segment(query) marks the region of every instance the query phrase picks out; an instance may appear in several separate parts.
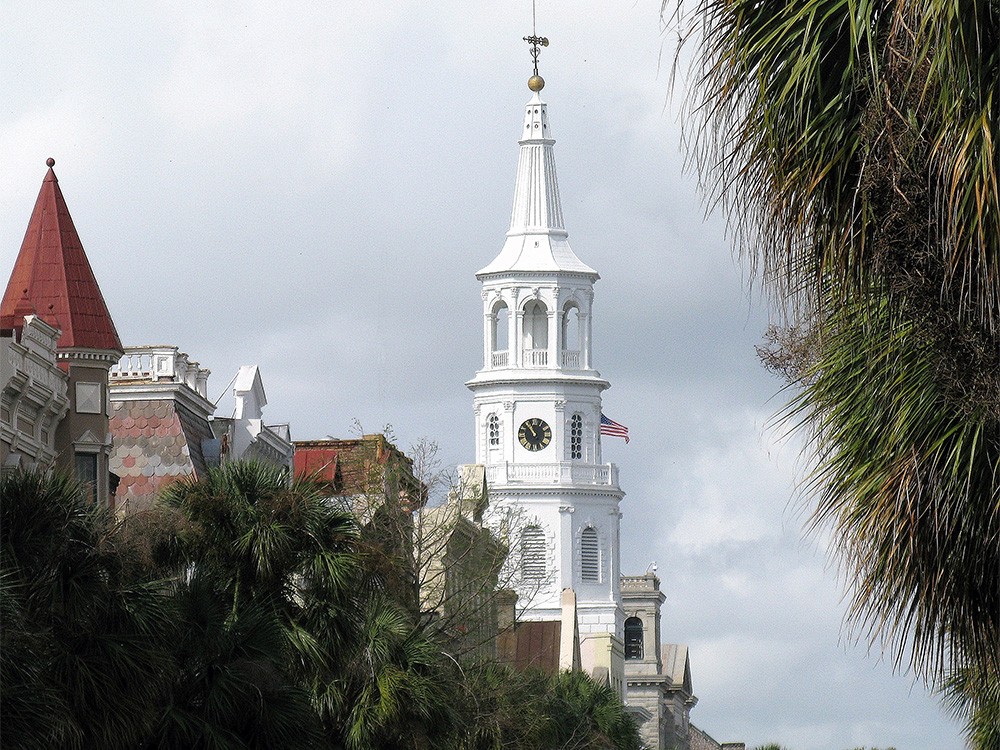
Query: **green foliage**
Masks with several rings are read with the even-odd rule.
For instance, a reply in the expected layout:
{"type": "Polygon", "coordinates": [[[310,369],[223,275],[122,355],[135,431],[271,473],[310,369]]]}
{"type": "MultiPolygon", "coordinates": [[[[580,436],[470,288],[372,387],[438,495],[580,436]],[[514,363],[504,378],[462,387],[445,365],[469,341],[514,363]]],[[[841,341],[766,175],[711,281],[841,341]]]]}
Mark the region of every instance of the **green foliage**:
{"type": "Polygon", "coordinates": [[[916,664],[936,667],[955,654],[980,662],[995,660],[1000,637],[1000,486],[996,479],[1000,460],[1000,424],[984,410],[962,414],[951,408],[936,379],[933,350],[885,305],[879,311],[846,306],[827,321],[814,379],[794,402],[792,417],[803,419],[810,429],[819,465],[808,486],[819,498],[814,521],[832,525],[855,592],[850,615],[873,631],[896,635],[899,652],[910,639],[916,664]]]}
{"type": "Polygon", "coordinates": [[[543,712],[550,718],[545,746],[557,748],[573,748],[633,750],[640,750],[642,744],[633,720],[626,712],[616,693],[607,685],[598,683],[581,673],[563,673],[556,678],[543,703],[543,712]]]}
{"type": "Polygon", "coordinates": [[[409,602],[397,601],[371,556],[352,516],[324,499],[325,489],[310,482],[290,482],[285,473],[262,465],[234,463],[172,486],[152,512],[119,520],[90,504],[77,484],[61,478],[20,472],[0,477],[0,597],[2,674],[0,693],[5,748],[207,748],[230,750],[247,748],[466,749],[639,748],[638,735],[616,694],[580,675],[521,674],[499,664],[463,668],[420,628],[409,602]]]}
{"type": "Polygon", "coordinates": [[[62,478],[19,472],[0,475],[0,612],[3,616],[0,640],[3,666],[0,695],[4,747],[134,747],[155,721],[154,701],[162,699],[170,669],[168,603],[157,586],[129,578],[113,517],[87,502],[87,493],[78,483],[62,478]]]}
{"type": "Polygon", "coordinates": [[[463,673],[459,692],[455,697],[460,713],[466,720],[451,733],[445,746],[452,750],[505,750],[512,747],[521,750],[638,750],[642,745],[636,726],[614,691],[580,673],[563,673],[554,677],[532,670],[519,672],[506,665],[487,663],[470,667],[463,673]]]}
{"type": "Polygon", "coordinates": [[[946,703],[955,715],[965,719],[966,735],[970,742],[970,746],[976,750],[1000,750],[1000,673],[989,673],[981,667],[972,667],[955,671],[945,680],[942,689],[946,703]]]}
{"type": "MultiPolygon", "coordinates": [[[[850,620],[874,641],[888,641],[923,676],[936,684],[949,672],[997,675],[1000,664],[1000,233],[1000,5],[978,0],[913,4],[890,0],[698,0],[694,17],[699,28],[692,110],[692,151],[705,185],[731,218],[740,245],[794,331],[793,350],[766,351],[766,363],[793,376],[802,389],[788,413],[808,430],[817,465],[808,486],[819,498],[813,520],[832,529],[851,584],[850,620]]],[[[971,716],[989,708],[985,691],[975,689],[956,705],[971,716]]]]}

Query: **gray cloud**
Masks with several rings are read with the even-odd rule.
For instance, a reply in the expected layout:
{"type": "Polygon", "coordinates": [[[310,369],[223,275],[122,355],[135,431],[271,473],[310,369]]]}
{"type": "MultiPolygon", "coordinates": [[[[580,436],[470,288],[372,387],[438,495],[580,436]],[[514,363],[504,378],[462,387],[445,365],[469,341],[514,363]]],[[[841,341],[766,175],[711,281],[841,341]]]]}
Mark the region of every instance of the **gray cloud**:
{"type": "MultiPolygon", "coordinates": [[[[449,0],[433,4],[302,3],[278,13],[265,4],[139,3],[74,12],[61,3],[15,3],[0,34],[7,97],[0,111],[0,151],[6,180],[0,185],[0,256],[12,266],[49,155],[124,342],[173,343],[213,370],[210,393],[218,396],[241,363],[261,364],[272,421],[290,421],[295,438],[350,434],[355,417],[370,431],[391,423],[403,448],[426,436],[439,442],[445,463],[468,462],[473,456],[471,397],[463,385],[481,363],[481,310],[475,272],[498,252],[506,231],[529,61],[522,39],[531,13],[494,0],[473,5],[449,0]]],[[[605,457],[621,467],[625,570],[640,572],[655,559],[666,595],[664,636],[691,645],[697,723],[718,738],[781,742],[795,750],[844,749],[864,744],[922,750],[960,747],[958,732],[932,699],[861,646],[841,642],[841,589],[818,540],[802,541],[802,514],[793,502],[797,445],[781,446],[765,423],[781,405],[780,384],[761,370],[753,352],[767,317],[749,294],[717,218],[706,221],[692,178],[683,176],[675,105],[667,106],[669,35],[660,31],[659,3],[540,2],[538,31],[553,40],[542,59],[567,224],[576,253],[599,270],[594,324],[597,367],[611,380],[604,411],[633,430],[631,445],[605,440],[605,457]]]]}

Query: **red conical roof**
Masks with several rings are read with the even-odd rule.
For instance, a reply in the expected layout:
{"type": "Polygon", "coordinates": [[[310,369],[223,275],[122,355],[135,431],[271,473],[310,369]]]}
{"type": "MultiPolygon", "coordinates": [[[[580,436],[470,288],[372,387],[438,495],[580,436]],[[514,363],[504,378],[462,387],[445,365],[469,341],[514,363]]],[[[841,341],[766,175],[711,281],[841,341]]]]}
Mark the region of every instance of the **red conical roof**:
{"type": "Polygon", "coordinates": [[[57,348],[87,348],[122,352],[122,345],[70,215],[53,170],[54,160],[48,159],[49,168],[42,185],[21,247],[0,306],[0,328],[20,327],[27,301],[42,319],[61,330],[57,348]]]}

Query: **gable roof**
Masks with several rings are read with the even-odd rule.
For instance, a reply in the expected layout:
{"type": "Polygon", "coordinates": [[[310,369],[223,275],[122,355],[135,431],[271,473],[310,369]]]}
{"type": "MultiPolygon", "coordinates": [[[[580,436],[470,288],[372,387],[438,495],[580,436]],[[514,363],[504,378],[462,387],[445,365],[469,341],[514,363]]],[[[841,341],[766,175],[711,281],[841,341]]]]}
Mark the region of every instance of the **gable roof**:
{"type": "Polygon", "coordinates": [[[0,328],[19,328],[23,312],[29,304],[45,322],[61,330],[57,348],[86,348],[122,352],[122,345],[72,220],[52,167],[54,160],[48,159],[49,169],[44,179],[0,307],[0,328]]]}

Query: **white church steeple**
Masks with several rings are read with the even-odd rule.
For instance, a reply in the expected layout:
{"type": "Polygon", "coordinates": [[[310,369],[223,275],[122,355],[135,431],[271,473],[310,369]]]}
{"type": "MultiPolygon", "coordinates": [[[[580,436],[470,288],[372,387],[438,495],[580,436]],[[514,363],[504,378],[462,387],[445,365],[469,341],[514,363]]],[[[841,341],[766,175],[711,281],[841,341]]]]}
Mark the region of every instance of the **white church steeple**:
{"type": "Polygon", "coordinates": [[[589,275],[592,281],[599,278],[597,272],[579,260],[570,247],[562,213],[553,147],[555,142],[551,135],[546,104],[536,91],[526,107],[518,162],[511,219],[506,241],[499,255],[476,275],[481,278],[488,274],[516,271],[560,271],[589,275]]]}
{"type": "Polygon", "coordinates": [[[598,273],[576,256],[569,244],[562,211],[547,106],[538,94],[544,84],[537,72],[537,46],[548,42],[533,36],[525,39],[533,46],[536,70],[528,84],[534,95],[527,104],[521,135],[510,226],[499,254],[475,275],[482,282],[484,365],[467,384],[473,394],[476,428],[476,463],[485,465],[492,506],[514,510],[521,530],[512,547],[512,558],[519,567],[519,616],[531,620],[559,619],[563,589],[575,590],[581,635],[605,633],[622,638],[623,620],[620,587],[619,489],[616,466],[602,462],[600,433],[601,393],[611,385],[593,368],[591,353],[591,312],[598,273]]]}

